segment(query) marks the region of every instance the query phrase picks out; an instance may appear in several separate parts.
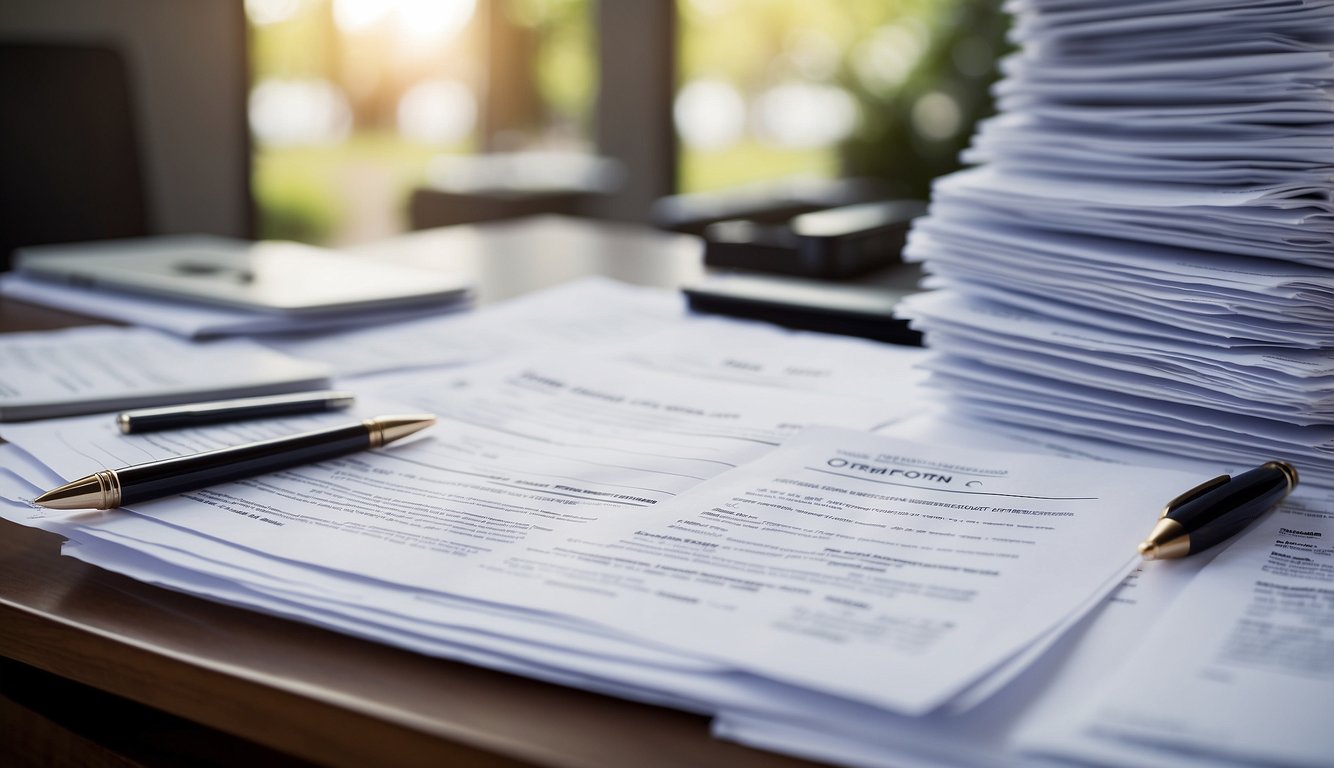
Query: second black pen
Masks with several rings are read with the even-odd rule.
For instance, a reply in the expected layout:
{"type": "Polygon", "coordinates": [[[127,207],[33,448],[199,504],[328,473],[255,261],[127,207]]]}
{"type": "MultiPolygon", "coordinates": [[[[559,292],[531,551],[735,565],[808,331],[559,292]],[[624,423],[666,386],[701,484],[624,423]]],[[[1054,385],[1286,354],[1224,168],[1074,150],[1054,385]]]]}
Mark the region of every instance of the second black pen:
{"type": "Polygon", "coordinates": [[[317,391],[212,401],[133,410],[120,413],[117,417],[117,425],[121,432],[127,434],[192,427],[202,425],[262,418],[268,418],[344,409],[352,406],[356,397],[349,391],[317,391]]]}

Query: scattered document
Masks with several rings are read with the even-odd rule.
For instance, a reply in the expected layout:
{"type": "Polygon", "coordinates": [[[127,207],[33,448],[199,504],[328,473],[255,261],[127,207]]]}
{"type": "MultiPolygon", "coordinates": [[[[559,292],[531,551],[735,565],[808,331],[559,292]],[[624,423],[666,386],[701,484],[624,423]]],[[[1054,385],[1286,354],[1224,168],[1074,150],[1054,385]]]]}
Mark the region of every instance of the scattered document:
{"type": "MultiPolygon", "coordinates": [[[[1050,647],[1015,680],[975,707],[959,714],[944,710],[920,717],[904,717],[873,708],[853,708],[811,699],[799,714],[783,714],[770,707],[757,710],[725,709],[714,721],[718,736],[763,748],[846,765],[898,768],[905,765],[990,768],[1072,760],[1077,764],[1189,766],[1200,768],[1219,764],[1219,754],[1186,754],[1165,741],[1168,751],[1122,739],[1097,737],[1084,729],[1100,722],[1090,709],[1091,694],[1111,679],[1123,680],[1127,701],[1143,701],[1136,688],[1145,670],[1126,667],[1128,654],[1161,622],[1185,605],[1183,592],[1223,549],[1219,548],[1183,560],[1142,563],[1103,606],[1050,647]]],[[[1008,426],[984,433],[975,424],[948,414],[929,414],[892,425],[886,433],[918,443],[975,447],[1006,451],[1039,452],[1104,462],[1106,474],[1127,476],[1137,468],[1116,465],[1128,460],[1144,461],[1147,454],[1108,444],[1008,426]]],[[[1219,473],[1217,465],[1159,454],[1156,466],[1176,468],[1198,478],[1219,473]]],[[[1334,502],[1334,494],[1299,489],[1286,507],[1306,507],[1334,502]]],[[[1249,719],[1251,714],[1241,710],[1236,716],[1249,719]]],[[[1230,474],[1246,467],[1227,467],[1230,474]]]]}
{"type": "Polygon", "coordinates": [[[604,344],[634,340],[677,323],[684,314],[683,300],[676,292],[628,285],[604,278],[588,278],[491,306],[480,312],[436,317],[400,323],[374,325],[360,331],[264,339],[265,344],[292,356],[324,362],[344,376],[444,365],[462,365],[486,361],[524,352],[549,351],[560,348],[585,350],[604,344]]]}
{"type": "MultiPolygon", "coordinates": [[[[509,649],[507,663],[470,651],[464,658],[552,680],[556,670],[530,666],[539,662],[582,672],[616,670],[629,689],[584,680],[583,687],[696,708],[791,716],[816,708],[886,713],[863,700],[912,712],[1001,662],[1017,647],[1086,609],[1133,563],[1133,547],[1162,495],[1176,492],[1190,475],[1148,471],[1143,483],[1094,500],[1087,484],[1108,485],[1100,465],[957,449],[923,451],[921,446],[855,432],[818,430],[757,462],[724,486],[741,490],[760,477],[766,487],[714,505],[687,492],[678,503],[633,511],[634,524],[619,526],[627,511],[597,513],[596,504],[566,506],[588,517],[573,521],[551,518],[526,532],[518,546],[501,546],[504,529],[494,515],[485,536],[490,552],[433,551],[434,574],[421,596],[387,594],[382,575],[397,574],[430,534],[418,509],[413,534],[390,534],[387,520],[371,521],[367,506],[314,499],[305,523],[210,494],[201,518],[182,506],[159,515],[161,502],[138,505],[139,514],[52,515],[47,509],[29,513],[85,542],[70,553],[155,581],[442,655],[461,655],[443,640],[509,649]],[[267,541],[292,531],[306,538],[344,517],[332,504],[363,511],[348,526],[346,545],[323,539],[313,571],[287,556],[269,560],[267,541]],[[510,608],[510,616],[463,617],[440,602],[447,593],[510,608]],[[381,539],[396,568],[366,573],[363,555],[381,539]],[[523,635],[578,645],[580,652],[523,647],[523,635]],[[1003,597],[1036,588],[1045,599],[1004,611],[1003,597]],[[1024,488],[1081,494],[1069,499],[1015,497],[1024,488]],[[193,577],[126,555],[126,549],[189,569],[193,577]],[[1073,576],[1050,585],[1049,572],[1078,560],[1073,576]],[[811,451],[845,466],[806,469],[811,451]],[[874,472],[876,460],[906,463],[897,474],[874,472]],[[1098,508],[1144,507],[1142,519],[1098,508]],[[598,609],[620,591],[610,622],[598,609]],[[226,572],[229,581],[252,585],[240,593],[215,579],[226,572]],[[613,557],[596,554],[593,540],[600,536],[613,557]],[[699,546],[710,538],[725,547],[710,554],[699,546]],[[1100,481],[1066,470],[1092,467],[1100,481]],[[751,683],[726,670],[739,668],[755,675],[751,683]],[[572,639],[573,626],[596,639],[572,639]],[[548,628],[518,630],[519,620],[548,628]],[[193,532],[204,517],[216,527],[193,532]],[[978,464],[982,455],[1005,466],[978,464]],[[623,538],[641,539],[627,552],[623,538]],[[469,625],[485,627],[486,642],[469,625]],[[707,529],[733,527],[725,536],[707,529]],[[760,630],[773,636],[756,644],[760,630]]],[[[179,439],[121,435],[119,450],[133,455],[180,450],[179,439]]],[[[336,483],[364,482],[384,490],[383,471],[329,466],[336,483]]],[[[105,457],[113,442],[99,438],[73,452],[105,457]]],[[[379,500],[375,507],[408,521],[403,508],[379,500]]],[[[16,437],[27,444],[36,430],[23,426],[16,437]]],[[[331,487],[307,472],[304,486],[331,487]]],[[[69,444],[57,431],[51,443],[69,444]]]]}
{"type": "Polygon", "coordinates": [[[561,606],[558,611],[732,664],[757,675],[910,714],[921,714],[939,706],[1113,586],[1139,559],[1133,548],[1162,503],[1192,482],[1192,475],[1168,470],[1137,470],[1133,485],[1112,481],[1099,465],[1024,454],[996,454],[959,448],[936,448],[847,430],[811,429],[758,459],[629,519],[537,536],[495,562],[487,593],[508,604],[561,606]],[[502,575],[519,580],[518,588],[499,580],[502,575]]]}
{"type": "MultiPolygon", "coordinates": [[[[421,398],[389,405],[359,396],[356,414],[325,414],[142,435],[119,435],[101,419],[73,419],[7,427],[0,434],[31,447],[71,475],[100,466],[119,466],[298,431],[384,410],[441,406],[458,414],[437,426],[449,439],[425,433],[412,442],[348,457],[347,465],[320,464],[255,479],[255,489],[230,484],[141,506],[148,514],[57,515],[19,502],[8,517],[57,530],[80,541],[69,553],[145,580],[399,645],[594,690],[700,711],[712,711],[718,701],[752,707],[764,696],[729,677],[686,675],[679,670],[717,669],[719,664],[684,657],[640,640],[611,640],[612,628],[552,626],[544,610],[497,616],[446,594],[471,579],[448,576],[471,557],[537,531],[595,523],[601,518],[636,514],[652,501],[766,451],[812,419],[867,428],[883,425],[910,412],[913,405],[900,399],[889,404],[716,381],[567,355],[555,361],[523,360],[459,372],[411,371],[381,380],[386,389],[421,398]],[[268,544],[286,540],[298,558],[270,557],[268,544]],[[191,509],[219,535],[190,530],[191,509]],[[314,554],[331,567],[308,568],[299,564],[314,554]],[[161,503],[186,505],[155,516],[150,509],[161,503]]],[[[38,468],[20,499],[56,482],[45,462],[31,461],[38,468]]]]}
{"type": "MultiPolygon", "coordinates": [[[[1137,469],[1086,460],[1073,465],[1142,513],[1071,518],[1025,515],[1057,500],[989,502],[997,521],[1035,526],[1018,535],[968,541],[967,515],[983,515],[976,497],[951,493],[914,517],[908,494],[927,490],[881,485],[889,476],[863,470],[848,478],[768,463],[801,445],[800,425],[823,422],[897,433],[900,460],[926,450],[948,453],[954,466],[912,470],[940,475],[981,467],[960,458],[986,441],[1004,461],[1056,467],[1024,450],[1058,449],[1036,437],[1008,438],[954,421],[946,431],[925,422],[914,390],[887,388],[877,400],[855,374],[859,362],[890,377],[899,356],[876,357],[877,345],[820,345],[821,337],[714,319],[696,330],[687,318],[632,343],[608,344],[597,354],[532,355],[450,369],[412,369],[366,381],[356,411],[126,437],[103,418],[75,418],[0,427],[0,486],[2,516],[69,536],[68,554],[138,579],[410,649],[598,692],[714,715],[718,735],[762,747],[857,765],[1024,765],[1030,755],[1054,755],[1064,733],[1105,761],[1142,765],[1145,747],[1122,736],[1089,736],[1067,715],[1147,631],[1207,557],[1139,573],[1104,604],[1163,500],[1214,470],[1197,465],[1156,488],[1119,482],[1137,469]],[[38,509],[21,500],[92,467],[122,465],[301,430],[393,409],[429,408],[445,415],[437,431],[391,447],[119,511],[78,515],[38,509]],[[932,635],[927,624],[890,623],[894,611],[993,608],[988,570],[1022,579],[1013,567],[1054,570],[1033,541],[1079,531],[1079,545],[1102,553],[1062,567],[1081,575],[1010,616],[955,670],[948,664],[908,664],[915,653],[936,661],[968,645],[954,639],[978,628],[969,621],[932,635]],[[727,498],[694,500],[711,487],[689,478],[644,507],[651,485],[684,468],[722,484],[733,470],[742,474],[727,498]],[[784,598],[811,609],[781,621],[764,620],[784,598]],[[1032,722],[1048,739],[1031,743],[1014,741],[1032,722]],[[885,632],[860,617],[871,607],[881,608],[885,632]],[[974,572],[926,566],[971,560],[974,572]],[[693,542],[721,542],[733,552],[703,551],[693,542]],[[395,567],[367,567],[366,556],[393,559],[395,567]],[[599,604],[639,605],[638,611],[605,611],[599,604]],[[801,383],[819,377],[837,397],[801,383]],[[700,626],[716,630],[723,642],[704,642],[700,626]],[[875,526],[892,511],[900,531],[875,526]],[[1110,566],[1099,583],[1085,565],[1110,566]],[[771,649],[756,642],[759,631],[777,638],[771,649]],[[881,676],[909,668],[898,686],[881,676]],[[661,565],[655,572],[626,574],[646,563],[661,565]],[[761,496],[749,492],[742,481],[760,481],[761,496]],[[685,603],[694,592],[722,599],[685,603]],[[931,685],[944,706],[928,706],[931,685]],[[738,629],[748,616],[762,629],[738,629]],[[953,705],[981,695],[963,711],[953,705]]],[[[1134,462],[1142,453],[1100,455],[1094,444],[1066,443],[1064,454],[1134,462]]],[[[836,449],[883,440],[861,432],[821,431],[836,449]]],[[[1047,472],[1029,479],[1043,486],[1077,482],[1077,473],[1047,472]]]]}
{"type": "Polygon", "coordinates": [[[921,398],[917,388],[927,375],[918,366],[924,355],[922,348],[880,343],[856,338],[790,330],[763,323],[692,315],[684,322],[675,322],[649,335],[604,347],[603,354],[649,369],[756,385],[904,403],[916,402],[921,398]]]}
{"type": "MultiPolygon", "coordinates": [[[[904,716],[869,707],[831,707],[830,703],[816,700],[794,703],[789,714],[731,709],[718,713],[713,729],[720,737],[763,748],[844,765],[896,768],[907,765],[945,768],[1015,766],[1032,765],[1035,758],[1016,737],[1031,725],[1066,721],[1066,712],[1085,701],[1089,690],[1125,659],[1127,647],[1134,646],[1174,602],[1208,558],[1198,558],[1171,569],[1139,567],[1100,608],[1067,633],[1009,685],[975,708],[959,714],[944,711],[916,717],[904,716]]],[[[1100,744],[1100,758],[1115,765],[1117,756],[1127,765],[1142,765],[1143,754],[1100,744]]]]}
{"type": "Polygon", "coordinates": [[[98,326],[64,330],[0,335],[0,421],[34,419],[187,402],[327,388],[329,384],[328,369],[321,364],[295,360],[241,339],[204,344],[190,344],[152,330],[98,326]]]}
{"type": "MultiPolygon", "coordinates": [[[[475,556],[518,546],[532,531],[593,524],[613,516],[633,515],[728,469],[762,455],[813,422],[869,429],[908,414],[911,403],[878,404],[854,399],[766,389],[662,374],[588,356],[509,361],[461,378],[431,371],[387,385],[379,396],[439,416],[439,424],[416,441],[138,505],[137,512],[269,554],[413,586],[438,589],[452,583],[449,573],[475,556]]],[[[70,480],[90,472],[90,455],[112,467],[217,447],[251,433],[258,440],[283,427],[268,422],[126,437],[109,422],[69,420],[7,428],[0,433],[70,480]]]]}
{"type": "Polygon", "coordinates": [[[381,309],[307,316],[266,313],[210,306],[149,296],[98,291],[34,278],[21,274],[0,275],[0,295],[22,301],[148,328],[155,328],[186,338],[203,339],[217,337],[317,331],[367,327],[380,324],[456,312],[469,307],[466,298],[446,304],[412,308],[381,309]]]}
{"type": "Polygon", "coordinates": [[[1019,736],[1029,750],[1075,759],[1103,759],[1108,752],[1124,754],[1126,762],[1150,763],[1167,751],[1201,763],[1223,760],[1286,765],[1325,766],[1334,752],[1334,734],[1329,727],[1329,713],[1334,710],[1334,494],[1297,493],[1221,554],[1194,580],[1128,659],[1063,717],[1032,725],[1019,736]]]}

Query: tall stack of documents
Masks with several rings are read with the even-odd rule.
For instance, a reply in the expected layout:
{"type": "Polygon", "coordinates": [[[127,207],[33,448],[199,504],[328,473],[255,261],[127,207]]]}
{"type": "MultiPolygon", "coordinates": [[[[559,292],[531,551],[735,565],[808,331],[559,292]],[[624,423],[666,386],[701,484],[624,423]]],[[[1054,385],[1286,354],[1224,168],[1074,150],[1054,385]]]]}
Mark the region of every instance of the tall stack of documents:
{"type": "Polygon", "coordinates": [[[1232,464],[1284,456],[1298,466],[1306,483],[1334,486],[1334,4],[1323,0],[1121,0],[1014,0],[1014,37],[1022,49],[1003,63],[1005,78],[996,87],[999,115],[983,125],[965,157],[974,167],[938,182],[930,214],[916,227],[907,250],[910,259],[924,262],[936,290],[907,305],[935,353],[929,365],[952,410],[969,416],[1232,464]]]}

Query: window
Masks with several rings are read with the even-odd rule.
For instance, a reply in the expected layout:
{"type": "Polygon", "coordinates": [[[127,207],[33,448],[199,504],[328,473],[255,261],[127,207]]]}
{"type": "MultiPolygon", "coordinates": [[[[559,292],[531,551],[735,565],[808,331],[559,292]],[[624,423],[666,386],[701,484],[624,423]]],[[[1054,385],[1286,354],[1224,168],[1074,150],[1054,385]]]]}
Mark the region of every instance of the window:
{"type": "MultiPolygon", "coordinates": [[[[598,88],[597,23],[631,27],[656,0],[599,11],[598,0],[245,0],[251,27],[252,86],[249,107],[255,150],[253,178],[260,236],[336,245],[378,239],[406,229],[406,202],[413,188],[458,164],[445,161],[485,153],[527,151],[596,155],[594,120],[598,88]]],[[[664,0],[658,21],[677,13],[675,95],[669,90],[672,24],[640,24],[628,55],[623,44],[617,57],[662,57],[661,66],[643,62],[651,78],[662,78],[661,105],[673,118],[652,117],[662,134],[637,126],[636,157],[663,156],[666,170],[653,168],[654,182],[635,196],[633,207],[669,190],[674,175],[679,191],[706,191],[795,176],[865,176],[890,180],[903,195],[922,196],[931,177],[952,169],[976,119],[990,109],[986,93],[1002,38],[1004,16],[995,0],[664,0]],[[662,45],[640,44],[660,29],[662,45]],[[668,121],[674,123],[680,151],[675,154],[668,121]],[[680,158],[674,174],[668,160],[680,158]]],[[[630,124],[620,103],[615,119],[599,118],[612,129],[630,124]]]]}
{"type": "Polygon", "coordinates": [[[680,72],[674,115],[682,144],[680,183],[683,192],[704,191],[792,176],[833,177],[843,175],[879,177],[899,186],[900,194],[923,196],[928,179],[952,169],[978,118],[991,110],[986,88],[992,80],[1006,21],[995,0],[833,0],[817,3],[800,0],[678,0],[680,72]]]}
{"type": "Polygon", "coordinates": [[[503,150],[586,151],[589,144],[589,110],[595,88],[587,0],[246,0],[251,29],[252,87],[248,111],[255,143],[254,187],[261,237],[339,244],[377,239],[406,229],[405,204],[411,189],[425,180],[437,158],[503,150]]]}

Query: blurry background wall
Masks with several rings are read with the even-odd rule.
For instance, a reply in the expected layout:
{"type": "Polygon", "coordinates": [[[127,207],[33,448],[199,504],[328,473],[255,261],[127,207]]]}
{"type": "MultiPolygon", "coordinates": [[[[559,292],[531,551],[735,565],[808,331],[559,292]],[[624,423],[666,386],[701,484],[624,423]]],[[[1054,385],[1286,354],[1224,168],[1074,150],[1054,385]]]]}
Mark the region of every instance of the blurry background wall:
{"type": "MultiPolygon", "coordinates": [[[[6,0],[0,4],[0,42],[101,44],[120,51],[126,64],[134,113],[130,122],[138,135],[150,231],[160,233],[201,232],[244,237],[253,233],[250,187],[250,141],[245,115],[248,81],[245,13],[241,0],[6,0]]],[[[33,72],[18,75],[40,80],[42,73],[33,72]]],[[[8,103],[0,111],[15,108],[8,103]]]]}

